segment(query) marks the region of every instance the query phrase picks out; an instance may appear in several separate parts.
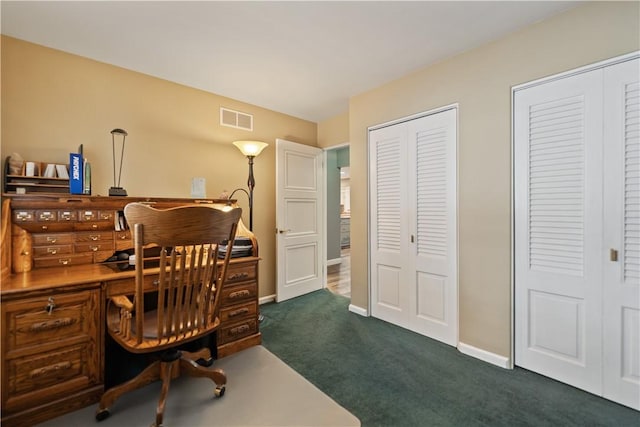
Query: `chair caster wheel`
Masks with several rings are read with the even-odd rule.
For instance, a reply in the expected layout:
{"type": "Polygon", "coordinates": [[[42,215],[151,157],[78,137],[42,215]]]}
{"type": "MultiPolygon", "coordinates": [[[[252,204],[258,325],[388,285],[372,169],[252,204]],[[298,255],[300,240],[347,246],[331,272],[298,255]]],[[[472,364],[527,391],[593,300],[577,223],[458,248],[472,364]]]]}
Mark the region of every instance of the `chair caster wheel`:
{"type": "Polygon", "coordinates": [[[213,365],[214,361],[215,360],[211,357],[207,359],[201,358],[200,358],[197,360],[196,361],[197,364],[204,367],[209,367],[213,365]]]}
{"type": "Polygon", "coordinates": [[[97,421],[101,421],[109,417],[110,415],[110,413],[108,409],[103,409],[105,410],[100,410],[97,412],[95,417],[97,421]]]}
{"type": "Polygon", "coordinates": [[[214,395],[219,398],[223,396],[225,393],[226,388],[223,384],[223,386],[216,387],[215,392],[214,390],[214,395]]]}

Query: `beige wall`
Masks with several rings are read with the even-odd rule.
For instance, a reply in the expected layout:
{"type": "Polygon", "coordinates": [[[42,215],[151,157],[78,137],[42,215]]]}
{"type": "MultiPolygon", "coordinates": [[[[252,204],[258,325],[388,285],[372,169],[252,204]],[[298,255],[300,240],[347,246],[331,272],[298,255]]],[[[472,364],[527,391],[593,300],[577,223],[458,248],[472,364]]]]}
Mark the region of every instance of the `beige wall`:
{"type": "MultiPolygon", "coordinates": [[[[255,161],[254,228],[260,247],[260,296],[275,294],[275,236],[273,232],[275,221],[275,138],[281,138],[316,146],[317,127],[314,123],[127,70],[7,37],[2,37],[2,97],[1,155],[3,159],[15,151],[28,160],[68,163],[68,152],[75,152],[81,142],[92,165],[94,195],[107,195],[113,180],[112,174],[111,129],[120,127],[128,131],[121,184],[131,196],[190,197],[191,177],[205,177],[208,198],[218,197],[222,191],[246,186],[248,171],[247,159],[230,143],[239,139],[258,139],[270,144],[255,161]],[[219,110],[222,106],[254,115],[254,131],[250,132],[219,126],[219,110]]],[[[235,195],[244,211],[244,222],[248,225],[247,196],[239,192],[235,195]]]]}
{"type": "MultiPolygon", "coordinates": [[[[461,342],[504,356],[509,356],[511,343],[510,222],[510,157],[510,91],[512,86],[639,49],[639,2],[617,3],[606,2],[586,4],[500,40],[460,55],[351,99],[349,114],[351,153],[351,199],[352,217],[365,219],[367,214],[367,127],[453,103],[459,103],[458,179],[459,273],[459,338],[461,342]]],[[[352,264],[351,291],[353,304],[364,308],[368,307],[367,270],[367,225],[364,221],[351,221],[352,264]]]]}
{"type": "Polygon", "coordinates": [[[338,145],[348,143],[349,139],[349,112],[344,113],[318,123],[318,138],[317,143],[320,148],[327,148],[338,145]]]}

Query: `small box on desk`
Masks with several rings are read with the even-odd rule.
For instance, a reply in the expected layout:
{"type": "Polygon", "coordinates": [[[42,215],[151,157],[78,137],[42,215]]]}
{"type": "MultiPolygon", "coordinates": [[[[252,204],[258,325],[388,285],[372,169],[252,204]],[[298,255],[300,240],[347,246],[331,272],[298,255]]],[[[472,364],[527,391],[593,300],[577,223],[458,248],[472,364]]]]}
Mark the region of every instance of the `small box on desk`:
{"type": "Polygon", "coordinates": [[[70,153],[69,174],[69,186],[71,194],[83,194],[84,188],[83,158],[81,154],[77,153],[70,153]]]}

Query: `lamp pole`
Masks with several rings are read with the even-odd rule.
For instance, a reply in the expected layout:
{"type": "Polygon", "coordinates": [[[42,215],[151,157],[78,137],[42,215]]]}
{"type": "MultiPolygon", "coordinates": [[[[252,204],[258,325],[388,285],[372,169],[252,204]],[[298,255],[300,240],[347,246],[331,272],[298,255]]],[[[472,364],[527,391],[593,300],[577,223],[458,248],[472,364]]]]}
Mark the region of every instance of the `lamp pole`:
{"type": "Polygon", "coordinates": [[[269,144],[259,141],[236,141],[232,143],[248,158],[249,168],[249,174],[247,183],[249,192],[244,191],[248,195],[249,201],[249,230],[252,231],[253,223],[253,192],[255,185],[253,170],[254,158],[269,144]]]}
{"type": "Polygon", "coordinates": [[[255,156],[247,156],[248,160],[249,168],[249,174],[247,183],[249,191],[249,230],[252,231],[253,219],[253,190],[255,186],[255,181],[253,173],[253,168],[254,160],[255,156]]]}

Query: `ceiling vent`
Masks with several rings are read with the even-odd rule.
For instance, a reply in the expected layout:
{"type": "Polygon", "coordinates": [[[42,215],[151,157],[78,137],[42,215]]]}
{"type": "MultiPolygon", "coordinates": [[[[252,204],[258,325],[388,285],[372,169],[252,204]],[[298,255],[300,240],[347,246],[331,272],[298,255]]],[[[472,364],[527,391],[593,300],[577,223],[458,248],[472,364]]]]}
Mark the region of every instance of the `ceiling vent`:
{"type": "Polygon", "coordinates": [[[221,107],[220,110],[220,125],[250,131],[253,131],[253,116],[249,114],[221,107]]]}

